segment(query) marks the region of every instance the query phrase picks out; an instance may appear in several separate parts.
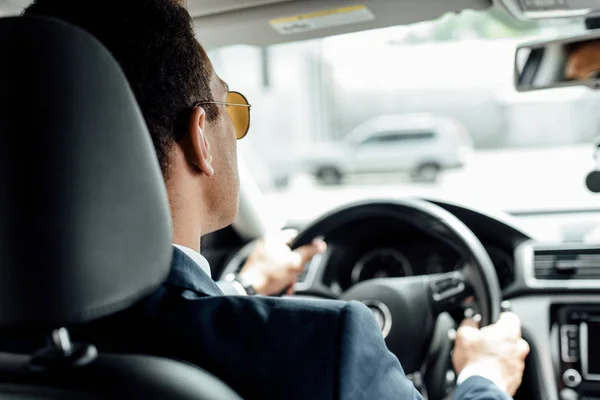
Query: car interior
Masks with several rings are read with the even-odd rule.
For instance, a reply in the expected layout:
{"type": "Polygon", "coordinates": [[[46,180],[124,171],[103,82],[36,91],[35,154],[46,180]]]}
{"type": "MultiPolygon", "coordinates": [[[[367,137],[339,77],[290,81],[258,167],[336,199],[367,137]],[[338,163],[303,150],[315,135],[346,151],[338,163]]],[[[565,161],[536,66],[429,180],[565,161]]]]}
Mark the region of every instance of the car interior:
{"type": "MultiPolygon", "coordinates": [[[[17,17],[29,0],[0,0],[0,174],[4,183],[1,198],[0,334],[8,338],[45,337],[48,343],[33,354],[0,353],[0,394],[7,398],[83,398],[132,397],[198,399],[235,399],[239,396],[213,375],[185,362],[138,354],[104,354],[91,343],[70,342],[68,327],[104,317],[128,307],[158,288],[168,273],[171,254],[171,225],[166,192],[147,129],[124,74],[107,50],[84,31],[55,20],[17,17]]],[[[300,231],[291,247],[301,246],[320,236],[329,244],[326,252],[308,263],[287,301],[299,298],[357,300],[371,308],[389,348],[399,359],[412,382],[426,399],[449,399],[457,383],[450,357],[456,326],[467,313],[480,313],[483,326],[494,322],[503,310],[511,310],[521,317],[523,336],[531,346],[522,384],[514,399],[600,399],[600,241],[547,240],[515,213],[464,204],[437,196],[378,196],[333,207],[311,219],[277,218],[270,210],[250,171],[241,163],[240,210],[234,225],[203,238],[203,254],[210,262],[214,278],[238,272],[259,237],[274,229],[293,228],[300,231]]],[[[519,21],[598,18],[600,2],[591,1],[583,8],[575,1],[458,0],[367,0],[360,2],[341,0],[187,0],[199,40],[208,50],[233,45],[270,46],[433,20],[443,14],[492,9],[519,21]]],[[[543,71],[564,66],[565,59],[534,50],[557,44],[556,39],[536,42],[522,68],[514,68],[516,91],[547,90],[554,82],[543,71]]],[[[572,215],[564,212],[526,215],[541,220],[572,215]]],[[[590,81],[568,82],[592,90],[600,87],[593,76],[590,81]]],[[[597,37],[597,32],[565,38],[569,43],[597,37]]],[[[584,220],[597,218],[598,209],[579,212],[584,220]]]]}

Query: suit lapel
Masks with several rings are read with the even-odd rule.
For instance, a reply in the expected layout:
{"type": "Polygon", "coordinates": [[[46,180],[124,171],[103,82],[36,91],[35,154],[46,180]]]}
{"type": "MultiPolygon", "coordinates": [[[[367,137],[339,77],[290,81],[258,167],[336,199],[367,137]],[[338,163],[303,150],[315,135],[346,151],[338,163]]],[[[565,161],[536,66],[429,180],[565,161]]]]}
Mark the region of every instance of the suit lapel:
{"type": "Polygon", "coordinates": [[[192,291],[201,296],[223,296],[222,292],[216,284],[202,269],[202,268],[183,252],[175,247],[173,247],[173,256],[171,264],[171,269],[166,284],[192,291]]]}

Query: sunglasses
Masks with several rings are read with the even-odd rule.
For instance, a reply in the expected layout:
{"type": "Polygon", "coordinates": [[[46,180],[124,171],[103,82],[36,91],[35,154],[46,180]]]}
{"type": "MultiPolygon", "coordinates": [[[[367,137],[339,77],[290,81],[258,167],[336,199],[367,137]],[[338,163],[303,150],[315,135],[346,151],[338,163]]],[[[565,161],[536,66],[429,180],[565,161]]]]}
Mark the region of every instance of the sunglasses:
{"type": "Polygon", "coordinates": [[[237,140],[239,140],[246,136],[250,126],[250,110],[251,106],[245,96],[238,92],[232,91],[228,91],[225,102],[218,102],[214,101],[197,103],[196,106],[206,104],[225,105],[228,114],[234,124],[237,140]]]}

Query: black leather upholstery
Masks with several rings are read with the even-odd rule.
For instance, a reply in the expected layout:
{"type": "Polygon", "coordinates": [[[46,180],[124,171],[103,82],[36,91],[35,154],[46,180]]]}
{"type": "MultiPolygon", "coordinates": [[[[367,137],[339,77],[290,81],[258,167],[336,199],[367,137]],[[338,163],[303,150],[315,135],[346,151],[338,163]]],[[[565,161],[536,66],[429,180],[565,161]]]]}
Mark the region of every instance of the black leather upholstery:
{"type": "Polygon", "coordinates": [[[65,329],[56,329],[86,322],[122,310],[157,288],[168,275],[172,253],[170,216],[165,188],[146,126],[125,77],[115,61],[99,42],[81,30],[59,21],[35,18],[2,18],[0,25],[0,337],[40,337],[53,335],[48,348],[33,349],[29,355],[0,353],[0,397],[26,399],[111,398],[234,400],[240,398],[224,384],[199,368],[172,360],[140,355],[99,354],[92,343],[71,343],[65,329]]]}
{"type": "Polygon", "coordinates": [[[0,382],[0,397],[4,399],[13,394],[14,398],[48,399],[115,398],[202,400],[235,400],[240,398],[225,385],[211,375],[187,364],[149,356],[123,355],[100,355],[96,361],[84,367],[64,370],[49,371],[45,373],[31,373],[28,369],[30,358],[26,356],[0,353],[0,371],[2,378],[0,382]]]}
{"type": "Polygon", "coordinates": [[[128,306],[157,287],[167,275],[171,256],[171,227],[166,191],[145,123],[123,73],[107,50],[86,32],[61,22],[34,18],[6,18],[0,20],[0,248],[0,331],[19,328],[53,328],[81,322],[106,315],[128,306]]]}

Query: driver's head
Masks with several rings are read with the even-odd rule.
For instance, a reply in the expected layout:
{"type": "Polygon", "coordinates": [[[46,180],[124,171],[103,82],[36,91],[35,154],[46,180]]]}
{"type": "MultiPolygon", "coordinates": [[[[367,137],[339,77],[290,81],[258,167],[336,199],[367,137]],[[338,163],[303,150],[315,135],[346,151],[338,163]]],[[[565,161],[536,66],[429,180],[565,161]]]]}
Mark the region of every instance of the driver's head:
{"type": "Polygon", "coordinates": [[[576,43],[567,47],[568,55],[565,65],[564,77],[569,80],[584,80],[597,78],[600,73],[600,39],[596,39],[583,42],[584,43],[576,43]]]}
{"type": "Polygon", "coordinates": [[[237,211],[239,182],[237,168],[236,139],[235,128],[223,105],[213,104],[209,102],[225,102],[227,94],[226,84],[217,76],[205,51],[195,38],[192,20],[184,5],[184,0],[35,0],[23,14],[55,17],[80,27],[92,34],[112,53],[124,71],[147,123],[167,186],[172,208],[187,208],[187,218],[198,219],[202,235],[231,223],[237,211]]]}

